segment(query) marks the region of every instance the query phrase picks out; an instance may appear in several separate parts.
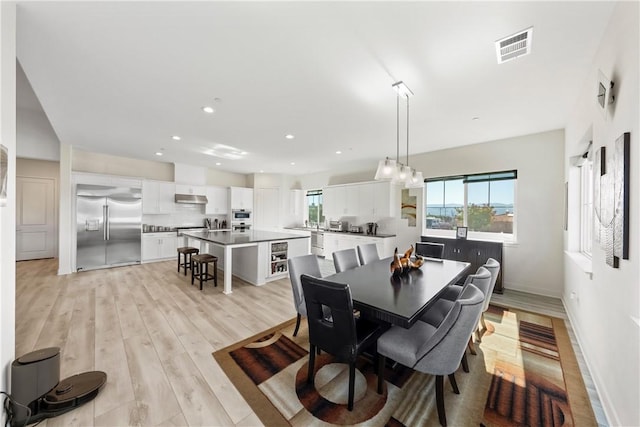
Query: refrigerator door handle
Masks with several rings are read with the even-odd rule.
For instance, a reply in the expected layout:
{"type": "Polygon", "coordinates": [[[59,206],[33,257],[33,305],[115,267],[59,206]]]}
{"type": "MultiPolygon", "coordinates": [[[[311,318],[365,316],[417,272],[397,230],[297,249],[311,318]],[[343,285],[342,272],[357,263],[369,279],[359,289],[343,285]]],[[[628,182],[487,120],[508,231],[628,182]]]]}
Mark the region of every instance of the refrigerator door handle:
{"type": "Polygon", "coordinates": [[[105,240],[110,240],[110,224],[109,211],[109,207],[107,204],[105,207],[105,240]]]}

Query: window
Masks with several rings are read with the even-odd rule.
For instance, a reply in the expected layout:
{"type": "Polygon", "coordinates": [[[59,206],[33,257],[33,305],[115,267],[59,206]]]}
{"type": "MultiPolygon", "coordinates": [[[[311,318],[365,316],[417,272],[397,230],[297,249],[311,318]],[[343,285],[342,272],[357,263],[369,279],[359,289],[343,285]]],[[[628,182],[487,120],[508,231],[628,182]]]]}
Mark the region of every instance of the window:
{"type": "Polygon", "coordinates": [[[325,220],[323,212],[322,190],[309,190],[306,195],[308,216],[307,217],[307,225],[312,227],[323,224],[325,220]]]}
{"type": "Polygon", "coordinates": [[[515,192],[515,184],[517,177],[517,171],[507,171],[490,173],[426,179],[426,229],[443,229],[452,230],[459,226],[467,226],[470,232],[514,234],[515,192]]]}
{"type": "Polygon", "coordinates": [[[580,166],[580,186],[581,190],[580,205],[580,252],[589,257],[591,257],[592,250],[593,230],[593,172],[593,162],[588,152],[582,157],[586,160],[580,166]]]}

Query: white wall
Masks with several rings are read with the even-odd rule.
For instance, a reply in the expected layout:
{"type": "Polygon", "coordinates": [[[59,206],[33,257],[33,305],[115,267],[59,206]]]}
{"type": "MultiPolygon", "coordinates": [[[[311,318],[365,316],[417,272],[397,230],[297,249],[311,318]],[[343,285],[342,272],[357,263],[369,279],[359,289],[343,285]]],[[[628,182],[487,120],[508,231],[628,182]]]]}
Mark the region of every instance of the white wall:
{"type": "MultiPolygon", "coordinates": [[[[592,279],[568,256],[564,256],[565,272],[565,284],[563,300],[595,383],[609,421],[611,425],[640,426],[640,324],[640,233],[638,229],[640,214],[640,141],[639,28],[639,2],[619,2],[616,7],[603,37],[587,80],[566,127],[565,171],[569,180],[576,177],[569,167],[569,158],[580,153],[582,136],[592,131],[594,147],[606,146],[610,153],[615,139],[625,132],[631,132],[630,260],[620,260],[620,268],[615,269],[606,265],[602,249],[594,241],[592,261],[593,274],[592,279]],[[596,85],[599,69],[615,83],[616,100],[606,120],[596,105],[596,85]]],[[[578,221],[577,209],[571,209],[570,223],[578,221]]],[[[575,236],[567,235],[567,242],[575,241],[575,236]]],[[[577,231],[577,227],[570,227],[569,233],[577,231]]]]}
{"type": "Polygon", "coordinates": [[[17,151],[16,156],[23,158],[29,158],[55,161],[59,160],[60,143],[47,117],[43,111],[37,111],[21,108],[17,110],[17,151]]]}
{"type": "Polygon", "coordinates": [[[72,170],[74,171],[123,176],[144,178],[157,180],[170,181],[174,181],[174,165],[171,163],[142,160],[96,153],[79,150],[74,148],[72,152],[72,170]]]}
{"type": "MultiPolygon", "coordinates": [[[[0,208],[0,390],[9,390],[10,372],[10,365],[15,355],[15,215],[16,211],[15,200],[16,140],[16,99],[15,95],[16,81],[16,7],[15,2],[4,2],[0,3],[0,143],[8,148],[8,168],[7,199],[6,206],[0,208]]],[[[0,416],[0,423],[5,424],[4,410],[0,416]]]]}
{"type": "Polygon", "coordinates": [[[563,171],[564,135],[562,130],[548,132],[511,138],[417,155],[410,159],[410,164],[418,170],[422,171],[425,178],[508,170],[518,170],[516,202],[516,244],[505,244],[503,251],[503,287],[537,294],[560,297],[563,289],[563,242],[562,238],[563,220],[564,175],[563,171]]]}

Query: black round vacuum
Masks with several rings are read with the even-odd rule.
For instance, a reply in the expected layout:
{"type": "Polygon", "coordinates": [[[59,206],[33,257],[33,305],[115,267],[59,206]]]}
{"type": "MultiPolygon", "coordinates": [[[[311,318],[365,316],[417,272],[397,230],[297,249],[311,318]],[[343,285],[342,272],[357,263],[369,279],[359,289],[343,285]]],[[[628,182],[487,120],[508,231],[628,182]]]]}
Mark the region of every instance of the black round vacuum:
{"type": "Polygon", "coordinates": [[[56,347],[50,347],[28,353],[13,361],[11,375],[11,395],[13,400],[10,417],[11,426],[21,426],[63,414],[95,398],[99,391],[106,382],[107,377],[106,373],[99,371],[93,371],[77,374],[60,381],[60,349],[56,347]]]}

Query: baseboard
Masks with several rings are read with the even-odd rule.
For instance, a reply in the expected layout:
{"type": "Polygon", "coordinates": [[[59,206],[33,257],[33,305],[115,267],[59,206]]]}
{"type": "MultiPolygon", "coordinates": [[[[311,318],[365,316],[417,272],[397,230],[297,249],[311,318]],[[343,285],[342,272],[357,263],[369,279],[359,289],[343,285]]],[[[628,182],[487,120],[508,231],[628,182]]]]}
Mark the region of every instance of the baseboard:
{"type": "Polygon", "coordinates": [[[538,288],[522,285],[512,283],[504,282],[503,285],[503,289],[506,289],[515,291],[519,291],[536,295],[544,296],[561,299],[562,297],[562,292],[558,293],[546,292],[538,288]]]}
{"type": "Polygon", "coordinates": [[[597,394],[602,406],[605,416],[607,420],[607,424],[612,426],[617,425],[621,425],[611,403],[611,400],[606,392],[598,384],[602,384],[600,376],[597,373],[593,368],[585,348],[579,331],[576,327],[577,323],[572,311],[570,311],[563,295],[560,299],[567,315],[567,319],[570,324],[585,362],[586,368],[593,381],[597,394]]]}

